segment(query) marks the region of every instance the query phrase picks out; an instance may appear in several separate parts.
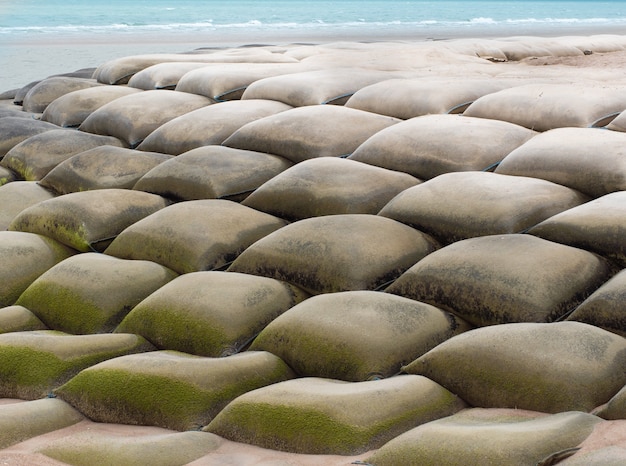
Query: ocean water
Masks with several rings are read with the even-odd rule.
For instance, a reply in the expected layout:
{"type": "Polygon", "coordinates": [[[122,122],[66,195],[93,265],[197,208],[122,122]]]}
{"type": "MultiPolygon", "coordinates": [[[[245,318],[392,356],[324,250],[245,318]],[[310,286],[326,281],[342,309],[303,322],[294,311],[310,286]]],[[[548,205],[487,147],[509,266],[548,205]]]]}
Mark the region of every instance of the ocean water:
{"type": "Polygon", "coordinates": [[[231,46],[256,43],[323,42],[338,40],[412,40],[478,36],[565,35],[584,33],[626,33],[626,1],[618,0],[603,1],[559,0],[537,1],[503,0],[445,0],[433,1],[411,0],[310,0],[306,1],[278,0],[0,0],[0,90],[20,86],[47,75],[97,65],[111,58],[141,53],[182,51],[203,46],[231,46]]]}

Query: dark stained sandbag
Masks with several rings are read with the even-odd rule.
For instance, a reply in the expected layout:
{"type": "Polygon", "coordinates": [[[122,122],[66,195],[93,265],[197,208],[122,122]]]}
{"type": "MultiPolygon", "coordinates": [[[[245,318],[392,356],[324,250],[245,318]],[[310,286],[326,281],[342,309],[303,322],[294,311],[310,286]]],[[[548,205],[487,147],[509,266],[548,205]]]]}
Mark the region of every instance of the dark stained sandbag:
{"type": "Polygon", "coordinates": [[[409,225],[433,236],[444,243],[448,243],[472,237],[506,233],[519,233],[554,215],[588,201],[588,197],[572,189],[543,180],[533,178],[501,175],[489,172],[471,172],[445,173],[417,186],[407,189],[395,196],[378,214],[409,225]]]}
{"type": "Polygon", "coordinates": [[[352,291],[319,295],[306,300],[279,316],[262,330],[251,346],[251,350],[265,350],[277,355],[301,376],[315,376],[354,382],[389,377],[399,372],[401,367],[447,339],[471,328],[467,323],[433,306],[409,299],[373,291],[352,291]]]}
{"type": "Polygon", "coordinates": [[[163,163],[151,170],[138,180],[133,189],[153,193],[176,200],[190,200],[223,198],[239,201],[267,181],[293,165],[293,163],[282,157],[265,153],[242,150],[221,146],[204,146],[192,150],[163,163]]]}
{"type": "Polygon", "coordinates": [[[2,308],[0,308],[0,333],[4,333],[39,330],[44,330],[49,329],[31,312],[22,306],[15,305],[2,308]]]}
{"type": "Polygon", "coordinates": [[[463,114],[468,116],[507,121],[538,131],[545,131],[556,128],[569,127],[598,127],[605,126],[620,112],[626,108],[626,89],[617,86],[574,84],[528,84],[502,90],[477,99],[463,114]]]}
{"type": "Polygon", "coordinates": [[[0,441],[0,448],[5,448],[32,438],[76,424],[85,419],[82,415],[68,404],[61,400],[48,398],[26,402],[19,402],[0,405],[0,441]]]}
{"type": "Polygon", "coordinates": [[[379,132],[360,145],[349,158],[353,160],[407,173],[421,179],[428,179],[449,172],[485,170],[499,162],[513,150],[534,136],[534,132],[520,126],[500,121],[466,117],[455,115],[427,115],[410,119],[379,132]]]}
{"type": "Polygon", "coordinates": [[[25,289],[38,277],[59,262],[71,256],[75,251],[52,239],[32,233],[7,231],[0,231],[0,307],[13,305],[25,289]]]}
{"type": "Polygon", "coordinates": [[[145,90],[157,90],[161,89],[174,90],[179,81],[184,75],[190,71],[207,66],[207,63],[193,62],[167,62],[153,65],[138,72],[133,75],[128,82],[128,87],[145,90]]]}
{"type": "Polygon", "coordinates": [[[385,291],[428,303],[454,313],[475,326],[481,326],[517,322],[550,322],[560,318],[577,305],[611,277],[613,270],[608,261],[589,252],[522,234],[510,234],[479,237],[460,241],[447,246],[424,258],[408,270],[385,291]]]}
{"type": "Polygon", "coordinates": [[[373,466],[431,466],[438,465],[459,466],[484,464],[513,465],[539,465],[549,455],[575,447],[592,433],[594,426],[603,421],[599,418],[586,413],[576,412],[567,412],[550,415],[520,410],[490,410],[475,408],[420,426],[397,437],[386,444],[365,461],[373,466]]]}
{"type": "Polygon", "coordinates": [[[204,430],[237,442],[252,444],[265,448],[295,453],[316,454],[355,455],[379,447],[392,438],[416,426],[454,413],[466,407],[465,403],[437,384],[423,377],[405,375],[382,380],[352,383],[320,378],[302,378],[276,384],[242,395],[229,404],[204,430]]]}
{"type": "Polygon", "coordinates": [[[510,153],[496,169],[496,173],[533,177],[543,179],[576,189],[593,197],[599,197],[611,192],[626,190],[626,158],[623,153],[626,142],[626,134],[617,132],[586,128],[559,128],[540,134],[510,153]]]}
{"type": "Polygon", "coordinates": [[[178,155],[198,147],[212,145],[219,145],[233,133],[246,123],[293,108],[283,103],[269,100],[247,100],[241,101],[223,102],[195,110],[178,117],[164,124],[150,134],[139,146],[139,150],[178,155]]]}
{"type": "Polygon", "coordinates": [[[37,399],[46,396],[54,389],[65,383],[83,369],[105,360],[128,354],[154,350],[154,347],[141,337],[129,334],[108,334],[81,336],[69,335],[60,332],[44,330],[40,331],[7,333],[0,335],[0,396],[6,398],[37,399]]]}
{"type": "Polygon", "coordinates": [[[567,320],[587,323],[626,337],[626,314],[624,311],[624,303],[626,303],[626,269],[624,269],[601,286],[582,303],[568,316],[567,320]]]}
{"type": "Polygon", "coordinates": [[[28,207],[48,199],[51,199],[56,196],[49,190],[40,186],[37,182],[31,181],[14,181],[0,186],[0,230],[6,230],[13,219],[22,211],[28,207]]]}
{"type": "Polygon", "coordinates": [[[94,80],[90,79],[67,77],[62,77],[51,77],[43,80],[29,90],[24,97],[22,104],[24,111],[39,113],[43,113],[47,106],[57,98],[74,91],[88,88],[102,86],[94,80]]]}
{"type": "Polygon", "coordinates": [[[0,186],[2,186],[6,184],[16,180],[17,176],[15,172],[4,167],[0,166],[0,186]]]}
{"type": "Polygon", "coordinates": [[[144,138],[161,125],[179,116],[213,103],[213,101],[201,96],[166,90],[154,90],[141,92],[121,97],[102,106],[89,115],[79,127],[81,131],[103,135],[114,136],[126,142],[131,148],[135,148],[144,138]]]}
{"type": "Polygon", "coordinates": [[[71,193],[41,202],[26,209],[16,216],[9,226],[9,230],[38,233],[55,239],[81,252],[96,251],[103,251],[122,230],[145,217],[169,205],[169,201],[159,196],[143,192],[121,189],[101,189],[97,190],[71,193]]]}
{"type": "Polygon", "coordinates": [[[0,163],[1,165],[14,171],[23,179],[29,181],[37,181],[41,179],[51,170],[60,163],[79,153],[99,146],[108,145],[122,147],[123,143],[117,138],[61,129],[57,129],[32,136],[18,144],[8,151],[0,163]]]}
{"type": "Polygon", "coordinates": [[[606,402],[626,384],[626,340],[622,337],[593,326],[577,322],[558,322],[554,323],[525,323],[505,324],[474,329],[449,339],[403,368],[406,372],[425,376],[439,383],[475,407],[500,408],[518,408],[550,413],[576,410],[588,412],[606,402]]]}
{"type": "Polygon", "coordinates": [[[359,290],[374,290],[393,280],[422,258],[436,249],[436,244],[430,237],[401,223],[374,215],[348,214],[318,217],[302,220],[286,226],[258,241],[248,248],[233,262],[228,271],[265,276],[288,282],[312,294],[359,290]]]}
{"type": "Polygon", "coordinates": [[[100,146],[75,155],[53,168],[44,178],[40,180],[39,185],[50,189],[59,194],[98,189],[108,189],[112,188],[125,189],[132,189],[136,182],[151,169],[172,158],[172,156],[158,153],[147,152],[112,146],[100,146]]]}
{"type": "Polygon", "coordinates": [[[153,262],[123,260],[97,253],[86,253],[76,255],[61,262],[48,270],[39,277],[22,293],[17,302],[31,311],[50,328],[73,334],[88,334],[109,332],[115,329],[130,310],[149,295],[166,284],[177,276],[174,272],[153,262]]]}
{"type": "Polygon", "coordinates": [[[261,186],[242,202],[245,205],[292,221],[315,216],[338,214],[375,214],[398,193],[419,183],[418,179],[404,173],[392,171],[345,159],[330,157],[322,157],[302,162],[276,176],[261,186]]]}
{"type": "Polygon", "coordinates": [[[62,127],[78,127],[89,115],[102,106],[118,98],[128,95],[140,92],[140,90],[131,88],[124,86],[100,86],[74,91],[59,97],[49,104],[44,111],[41,119],[62,127]]]}
{"type": "Polygon", "coordinates": [[[293,109],[246,124],[225,141],[224,145],[235,148],[269,153],[282,156],[295,163],[312,158],[327,156],[347,156],[373,134],[398,122],[399,120],[341,106],[325,105],[314,105],[293,109]]]}
{"type": "Polygon", "coordinates": [[[42,121],[29,118],[7,116],[0,119],[0,159],[11,149],[16,145],[34,135],[55,129],[60,129],[56,125],[42,121]]]}
{"type": "Polygon", "coordinates": [[[231,201],[221,200],[199,200],[177,203],[151,215],[125,229],[104,252],[119,258],[149,260],[163,265],[177,272],[182,273],[218,269],[230,263],[246,248],[256,241],[285,226],[285,221],[231,201]]]}
{"type": "Polygon", "coordinates": [[[123,320],[115,332],[135,333],[143,336],[161,349],[175,350],[201,356],[221,357],[240,352],[272,320],[308,296],[307,294],[288,284],[268,278],[230,272],[196,272],[182,275],[153,293],[137,305],[123,320]]]}
{"type": "Polygon", "coordinates": [[[591,251],[613,260],[622,267],[626,267],[626,191],[620,191],[605,195],[592,201],[566,211],[545,220],[530,230],[529,233],[549,240],[591,251]]]}
{"type": "Polygon", "coordinates": [[[292,378],[293,374],[286,364],[277,357],[265,352],[247,352],[223,358],[206,358],[173,351],[158,351],[116,358],[88,368],[56,390],[55,394],[95,421],[120,424],[151,425],[182,431],[197,429],[209,423],[232,399],[251,390],[292,378]]]}

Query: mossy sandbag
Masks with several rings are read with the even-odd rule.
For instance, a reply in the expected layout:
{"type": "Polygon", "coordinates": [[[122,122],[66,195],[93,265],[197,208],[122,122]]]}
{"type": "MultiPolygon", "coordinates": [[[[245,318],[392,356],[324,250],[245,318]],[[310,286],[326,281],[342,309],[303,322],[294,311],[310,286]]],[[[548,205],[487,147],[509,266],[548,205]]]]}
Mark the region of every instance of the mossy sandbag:
{"type": "Polygon", "coordinates": [[[575,410],[588,412],[606,402],[626,384],[626,339],[597,327],[577,322],[558,322],[554,323],[526,323],[504,324],[471,330],[447,340],[403,368],[405,372],[423,375],[436,381],[475,407],[516,408],[552,413],[575,410]]]}
{"type": "Polygon", "coordinates": [[[39,330],[47,330],[48,328],[37,316],[27,309],[22,306],[15,305],[2,308],[0,308],[0,333],[4,333],[39,330]]]}
{"type": "Polygon", "coordinates": [[[544,240],[530,235],[511,234],[488,236],[466,239],[447,246],[426,257],[412,267],[385,291],[425,302],[457,314],[472,325],[479,326],[518,322],[551,322],[563,317],[612,276],[614,269],[608,261],[590,252],[544,240]]]}
{"type": "Polygon", "coordinates": [[[16,216],[9,226],[9,230],[26,231],[50,237],[81,252],[97,251],[101,253],[122,230],[145,217],[169,205],[169,201],[159,196],[138,191],[113,188],[71,193],[41,202],[26,209],[16,216]]]}
{"type": "Polygon", "coordinates": [[[82,370],[107,359],[138,352],[151,351],[156,349],[140,336],[129,334],[106,334],[79,336],[65,334],[60,332],[43,330],[44,331],[18,332],[8,333],[0,335],[0,397],[27,399],[37,399],[46,396],[54,389],[62,385],[82,370]]]}
{"type": "Polygon", "coordinates": [[[467,406],[464,402],[434,382],[424,377],[404,375],[382,380],[352,383],[320,378],[303,378],[276,384],[242,395],[229,404],[204,430],[234,441],[256,445],[265,448],[295,453],[316,454],[355,455],[381,446],[392,438],[418,425],[453,414],[467,406]]]}
{"type": "Polygon", "coordinates": [[[249,391],[292,378],[294,374],[284,362],[274,355],[264,352],[246,352],[224,358],[206,358],[173,351],[156,351],[156,352],[126,356],[107,361],[84,370],[53,393],[71,404],[88,417],[98,422],[140,425],[152,425],[180,431],[196,430],[210,422],[231,400],[249,391]]]}
{"type": "Polygon", "coordinates": [[[41,186],[36,181],[13,181],[2,184],[0,180],[0,204],[2,207],[0,210],[0,230],[6,230],[14,218],[22,211],[27,208],[44,200],[52,199],[55,195],[53,192],[41,186]]]}
{"type": "Polygon", "coordinates": [[[233,262],[228,271],[247,273],[278,279],[291,283],[312,294],[359,290],[374,290],[393,280],[418,261],[436,249],[436,242],[426,234],[395,221],[374,215],[360,214],[347,214],[316,217],[295,222],[261,239],[248,248],[233,262]]]}
{"type": "Polygon", "coordinates": [[[392,376],[400,371],[401,366],[413,360],[447,339],[471,328],[466,322],[428,304],[384,293],[371,291],[350,291],[315,296],[297,305],[272,321],[253,342],[251,349],[268,351],[280,357],[301,376],[323,377],[356,382],[392,376]]]}
{"type": "Polygon", "coordinates": [[[52,329],[74,334],[93,334],[113,331],[130,310],[149,295],[176,277],[176,273],[158,264],[149,261],[116,259],[118,258],[95,253],[86,253],[76,255],[59,263],[38,278],[22,293],[17,302],[31,311],[52,329]]]}
{"type": "Polygon", "coordinates": [[[365,461],[373,466],[432,466],[444,464],[450,466],[481,465],[535,465],[554,453],[575,447],[592,433],[594,426],[603,421],[599,418],[587,413],[571,411],[551,415],[521,410],[501,410],[476,408],[468,410],[422,425],[395,438],[382,447],[365,461]]]}
{"type": "Polygon", "coordinates": [[[286,283],[269,278],[231,272],[196,272],[182,275],[153,293],[136,306],[124,319],[115,331],[140,334],[161,349],[170,349],[197,355],[219,357],[239,352],[273,319],[307,297],[306,293],[286,283]]]}
{"type": "Polygon", "coordinates": [[[14,181],[18,179],[18,175],[13,171],[4,167],[0,166],[0,186],[2,186],[6,184],[14,181]]]}
{"type": "Polygon", "coordinates": [[[167,207],[141,220],[125,229],[104,252],[108,255],[128,259],[153,261],[181,273],[219,269],[230,263],[246,248],[258,240],[285,226],[284,220],[239,204],[233,201],[210,199],[180,202],[167,207]]]}

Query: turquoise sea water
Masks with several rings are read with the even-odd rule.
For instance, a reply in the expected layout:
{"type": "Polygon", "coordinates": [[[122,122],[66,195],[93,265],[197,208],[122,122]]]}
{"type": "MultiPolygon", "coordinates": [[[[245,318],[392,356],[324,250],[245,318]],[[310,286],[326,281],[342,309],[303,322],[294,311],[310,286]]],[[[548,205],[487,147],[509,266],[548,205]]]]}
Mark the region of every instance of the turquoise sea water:
{"type": "Polygon", "coordinates": [[[569,0],[528,1],[510,0],[444,0],[434,1],[412,0],[311,0],[305,1],[279,0],[0,0],[0,90],[23,85],[30,80],[83,67],[95,66],[111,58],[141,53],[182,51],[202,46],[221,45],[233,46],[254,43],[314,42],[340,40],[438,39],[479,36],[562,35],[601,33],[626,34],[626,0],[593,1],[569,0]]]}

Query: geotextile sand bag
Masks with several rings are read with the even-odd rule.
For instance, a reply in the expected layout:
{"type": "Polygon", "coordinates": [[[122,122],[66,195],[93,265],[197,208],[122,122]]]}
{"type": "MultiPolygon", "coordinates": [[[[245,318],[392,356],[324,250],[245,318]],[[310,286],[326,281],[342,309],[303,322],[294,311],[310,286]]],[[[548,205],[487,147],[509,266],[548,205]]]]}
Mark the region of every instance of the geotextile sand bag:
{"type": "Polygon", "coordinates": [[[24,97],[22,104],[24,111],[38,113],[42,113],[51,102],[60,97],[71,92],[88,88],[103,86],[94,80],[90,79],[67,77],[51,77],[43,80],[31,88],[24,97]]]}
{"type": "Polygon", "coordinates": [[[426,466],[437,465],[462,466],[470,464],[529,465],[539,465],[548,456],[557,452],[576,447],[581,442],[590,435],[595,425],[603,421],[599,418],[589,414],[578,412],[568,412],[551,415],[520,410],[489,410],[477,408],[457,413],[449,417],[431,422],[411,430],[397,437],[386,444],[365,461],[373,466],[426,466]]]}
{"type": "Polygon", "coordinates": [[[18,177],[16,173],[4,167],[0,166],[0,186],[2,186],[6,184],[16,180],[18,177]]]}
{"type": "Polygon", "coordinates": [[[421,179],[429,179],[447,172],[486,170],[499,162],[513,150],[532,138],[536,133],[520,126],[500,121],[467,117],[456,115],[426,115],[407,120],[377,133],[364,142],[350,155],[350,159],[389,169],[407,173],[421,179]]]}
{"type": "Polygon", "coordinates": [[[286,221],[231,201],[213,200],[186,201],[174,204],[139,221],[122,231],[104,252],[109,255],[126,259],[137,259],[153,261],[180,273],[219,269],[229,264],[244,250],[256,241],[285,226],[286,221]]]}
{"type": "Polygon", "coordinates": [[[143,151],[151,151],[174,155],[178,155],[198,147],[212,145],[219,145],[243,125],[267,116],[291,109],[292,107],[277,101],[265,100],[248,100],[242,101],[222,102],[192,111],[176,118],[164,124],[151,133],[137,148],[143,151]]]}
{"type": "Polygon", "coordinates": [[[0,230],[6,230],[13,219],[23,210],[42,201],[54,198],[54,193],[33,181],[14,181],[4,184],[0,184],[0,220],[0,230]]]}
{"type": "Polygon", "coordinates": [[[419,183],[418,179],[404,173],[389,170],[346,159],[331,157],[321,157],[301,162],[270,179],[247,197],[241,204],[292,221],[315,216],[338,214],[375,214],[398,193],[419,183]]]}
{"type": "Polygon", "coordinates": [[[484,327],[468,331],[449,339],[403,368],[405,372],[425,376],[437,382],[475,407],[496,408],[518,408],[550,413],[569,411],[590,411],[596,407],[609,401],[626,383],[626,339],[622,337],[593,326],[577,322],[559,322],[555,323],[516,323],[484,327]]]}
{"type": "Polygon", "coordinates": [[[472,328],[469,324],[433,306],[409,299],[373,291],[350,291],[315,296],[293,307],[268,324],[254,340],[250,349],[268,351],[281,357],[298,375],[330,378],[354,382],[389,377],[399,372],[401,367],[451,337],[472,328]]]}
{"type": "Polygon", "coordinates": [[[2,308],[0,308],[0,333],[4,333],[39,330],[46,330],[49,328],[29,310],[22,306],[15,305],[2,308]]]}
{"type": "Polygon", "coordinates": [[[37,233],[50,237],[81,252],[97,251],[102,252],[122,230],[145,217],[169,205],[169,201],[159,196],[143,192],[123,189],[101,189],[91,191],[75,192],[40,202],[20,212],[9,225],[9,230],[37,233]]]}
{"type": "Polygon", "coordinates": [[[176,273],[156,263],[140,260],[130,261],[95,253],[82,253],[74,256],[59,263],[40,276],[22,293],[17,302],[37,315],[49,328],[75,334],[88,334],[110,332],[117,326],[131,309],[149,295],[176,277],[176,273]]]}
{"type": "Polygon", "coordinates": [[[58,126],[44,121],[21,117],[13,116],[0,117],[0,159],[11,149],[16,145],[34,135],[59,128],[58,126]]]}
{"type": "Polygon", "coordinates": [[[182,275],[153,293],[134,307],[117,328],[116,332],[135,333],[143,336],[161,349],[175,350],[202,356],[222,357],[239,352],[270,322],[284,312],[308,297],[306,293],[289,284],[268,278],[230,272],[194,272],[182,275]]]}
{"type": "Polygon", "coordinates": [[[396,119],[340,106],[328,105],[313,105],[293,109],[246,124],[224,141],[224,145],[235,148],[269,153],[282,156],[295,163],[316,157],[331,156],[337,157],[348,155],[373,134],[398,122],[396,119]]]}
{"type": "Polygon", "coordinates": [[[285,363],[275,356],[265,352],[247,352],[223,358],[211,358],[195,356],[173,351],[155,351],[149,353],[132,355],[113,359],[84,370],[64,385],[55,390],[55,394],[95,421],[139,425],[152,425],[180,431],[196,430],[207,424],[234,398],[249,391],[292,378],[294,374],[285,363]]]}
{"type": "Polygon", "coordinates": [[[133,189],[152,193],[176,200],[191,200],[223,198],[238,201],[242,200],[253,191],[267,181],[293,165],[293,163],[280,156],[258,152],[242,150],[221,146],[203,146],[177,156],[151,170],[138,180],[133,189]]]}
{"type": "Polygon", "coordinates": [[[129,334],[105,334],[81,336],[70,335],[55,331],[42,330],[40,331],[7,333],[0,335],[0,396],[6,398],[37,399],[46,396],[54,389],[65,383],[85,368],[105,360],[128,354],[154,350],[154,347],[140,336],[129,334]]]}
{"type": "Polygon", "coordinates": [[[39,185],[50,189],[59,194],[65,194],[81,191],[116,188],[121,189],[132,189],[136,182],[151,169],[173,157],[168,155],[154,152],[146,152],[114,146],[100,146],[75,155],[53,168],[44,178],[40,180],[39,185]]]}
{"type": "Polygon", "coordinates": [[[312,294],[358,290],[374,290],[397,278],[402,272],[436,249],[437,245],[429,236],[395,221],[373,215],[355,214],[316,217],[292,223],[261,239],[248,248],[233,262],[228,271],[265,276],[288,282],[312,294]]]}
{"type": "Polygon", "coordinates": [[[128,87],[144,90],[155,90],[164,89],[173,90],[184,75],[190,71],[207,66],[205,63],[193,62],[167,62],[153,65],[138,72],[132,76],[128,82],[128,87]]]}
{"type": "Polygon", "coordinates": [[[614,269],[607,260],[586,251],[540,239],[530,235],[511,234],[479,237],[458,241],[439,250],[421,260],[408,270],[384,291],[431,304],[454,313],[475,326],[481,326],[517,322],[551,322],[563,317],[612,276],[614,269]]]}
{"type": "Polygon", "coordinates": [[[472,171],[442,174],[419,185],[404,190],[386,204],[378,214],[404,223],[432,235],[444,244],[473,237],[507,233],[520,233],[554,215],[589,201],[588,197],[575,190],[543,180],[526,177],[501,175],[489,172],[477,172],[472,171]]]}
{"type": "Polygon", "coordinates": [[[622,389],[611,398],[606,405],[593,413],[607,420],[626,420],[626,384],[622,389]]]}
{"type": "Polygon", "coordinates": [[[392,438],[418,425],[453,414],[467,406],[464,402],[434,382],[424,377],[403,375],[382,380],[353,383],[321,378],[303,378],[279,383],[250,392],[237,398],[223,409],[204,430],[234,441],[251,444],[265,448],[295,453],[314,454],[354,455],[379,447],[392,438]]]}

